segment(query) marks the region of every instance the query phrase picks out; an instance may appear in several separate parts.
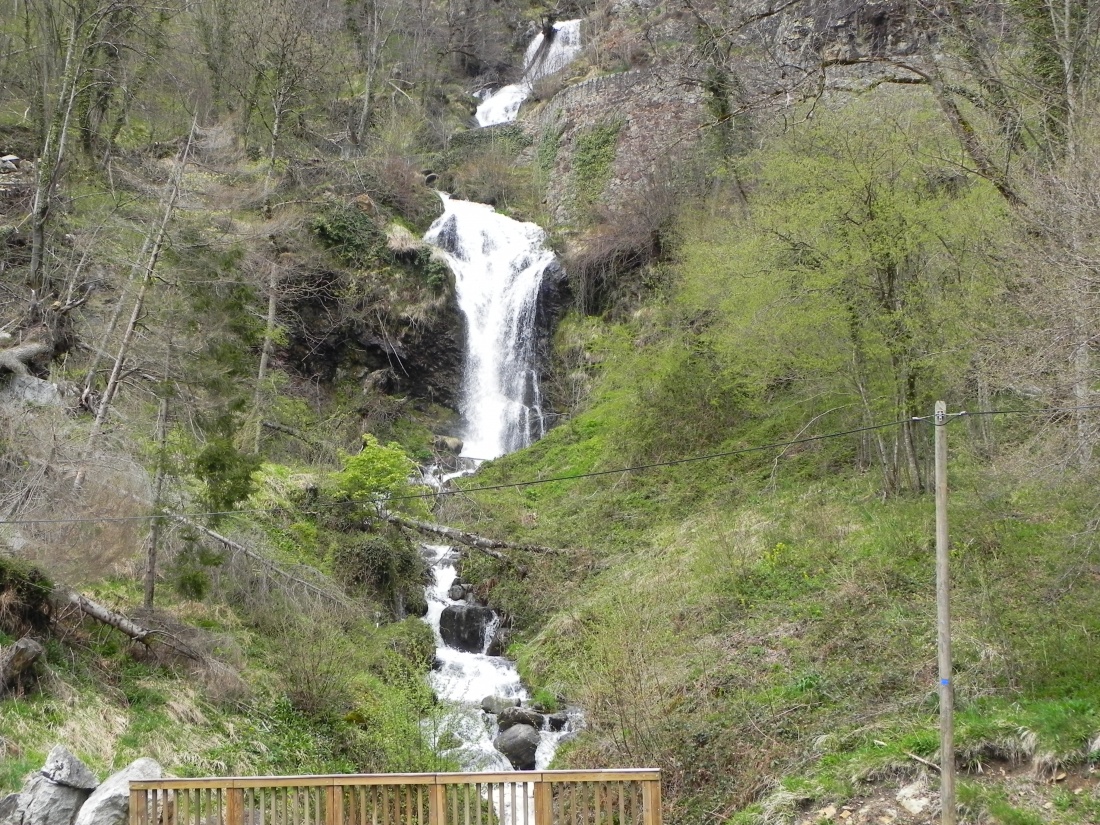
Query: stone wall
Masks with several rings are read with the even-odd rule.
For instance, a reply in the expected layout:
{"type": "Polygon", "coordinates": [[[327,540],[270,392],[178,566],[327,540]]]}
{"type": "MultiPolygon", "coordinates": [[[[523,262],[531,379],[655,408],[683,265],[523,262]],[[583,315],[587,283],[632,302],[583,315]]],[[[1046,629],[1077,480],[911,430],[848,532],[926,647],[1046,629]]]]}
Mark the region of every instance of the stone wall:
{"type": "Polygon", "coordinates": [[[700,91],[657,69],[643,69],[595,78],[565,88],[540,105],[526,107],[519,122],[534,143],[525,159],[538,164],[539,145],[557,135],[557,151],[547,171],[547,201],[555,223],[574,226],[581,217],[578,213],[575,161],[577,138],[593,128],[619,124],[615,156],[605,188],[594,208],[613,215],[648,195],[652,186],[666,181],[697,145],[705,119],[700,91]]]}

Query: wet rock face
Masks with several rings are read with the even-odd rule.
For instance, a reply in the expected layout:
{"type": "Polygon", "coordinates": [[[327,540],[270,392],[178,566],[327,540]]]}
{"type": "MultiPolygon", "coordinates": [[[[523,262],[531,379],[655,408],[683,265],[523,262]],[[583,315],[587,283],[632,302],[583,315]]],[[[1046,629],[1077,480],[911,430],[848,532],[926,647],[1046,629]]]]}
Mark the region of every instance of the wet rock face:
{"type": "Polygon", "coordinates": [[[383,297],[371,295],[354,305],[341,296],[346,289],[339,272],[315,273],[313,291],[302,296],[289,307],[297,321],[290,331],[285,355],[293,370],[303,377],[329,384],[359,382],[367,405],[371,396],[407,396],[457,409],[465,357],[465,321],[450,286],[433,297],[425,292],[422,305],[402,308],[388,305],[383,297]]]}
{"type": "Polygon", "coordinates": [[[484,712],[491,714],[498,714],[507,708],[518,707],[520,703],[519,699],[514,697],[492,696],[486,696],[481,703],[481,707],[484,712]]]}
{"type": "Polygon", "coordinates": [[[444,642],[448,646],[465,652],[480,653],[485,650],[489,627],[496,617],[491,608],[476,605],[460,604],[452,604],[445,607],[440,618],[440,633],[444,642]]]}
{"type": "Polygon", "coordinates": [[[516,770],[534,770],[536,766],[536,753],[540,739],[539,731],[531,725],[525,724],[516,724],[499,734],[493,741],[493,746],[505,756],[516,770]]]}
{"type": "Polygon", "coordinates": [[[525,724],[538,729],[542,728],[544,720],[543,714],[526,707],[512,707],[501,710],[498,716],[498,727],[502,732],[516,725],[525,724]]]}

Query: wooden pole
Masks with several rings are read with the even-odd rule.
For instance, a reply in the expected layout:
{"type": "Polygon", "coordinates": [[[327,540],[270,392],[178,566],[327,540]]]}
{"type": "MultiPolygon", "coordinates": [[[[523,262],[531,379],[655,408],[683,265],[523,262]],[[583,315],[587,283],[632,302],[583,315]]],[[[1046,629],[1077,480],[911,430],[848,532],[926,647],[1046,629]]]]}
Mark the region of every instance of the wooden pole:
{"type": "Polygon", "coordinates": [[[945,402],[939,401],[935,405],[935,473],[936,541],[937,620],[940,724],[941,825],[955,825],[956,818],[953,720],[953,698],[950,611],[949,545],[947,514],[948,487],[947,482],[947,439],[946,426],[948,421],[945,402]]]}

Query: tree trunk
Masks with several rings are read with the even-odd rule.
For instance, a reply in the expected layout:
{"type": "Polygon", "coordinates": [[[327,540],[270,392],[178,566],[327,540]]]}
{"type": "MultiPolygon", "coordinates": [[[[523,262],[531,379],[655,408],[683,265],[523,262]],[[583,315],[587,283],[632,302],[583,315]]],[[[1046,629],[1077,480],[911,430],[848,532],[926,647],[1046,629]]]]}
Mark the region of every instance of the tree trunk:
{"type": "MultiPolygon", "coordinates": [[[[166,472],[167,452],[167,433],[168,399],[162,397],[158,413],[157,428],[158,458],[154,486],[154,506],[159,512],[166,472]]],[[[154,603],[157,560],[164,519],[158,514],[152,525],[144,575],[144,608],[151,609],[154,603]]]]}
{"type": "MultiPolygon", "coordinates": [[[[104,356],[111,337],[117,328],[119,323],[124,305],[124,301],[120,299],[116,303],[106,329],[103,334],[101,346],[94,350],[93,359],[87,371],[81,398],[82,404],[92,411],[92,404],[91,395],[94,388],[95,378],[100,362],[104,356]]],[[[127,283],[127,287],[134,281],[148,250],[152,239],[150,235],[145,236],[138,258],[131,268],[127,283]]]]}
{"type": "Polygon", "coordinates": [[[270,268],[268,286],[268,303],[265,329],[255,388],[253,409],[253,413],[256,418],[256,429],[254,445],[254,453],[259,454],[263,427],[264,407],[264,397],[263,384],[266,377],[269,361],[274,345],[274,339],[277,317],[278,280],[277,265],[273,260],[270,268]]]}
{"type": "Polygon", "coordinates": [[[130,638],[147,646],[151,644],[154,631],[141,626],[121,614],[117,613],[77,592],[69,590],[61,589],[58,593],[59,601],[74,607],[84,614],[123,633],[130,638]]]}
{"type": "Polygon", "coordinates": [[[88,465],[120,381],[123,365],[143,310],[145,298],[152,284],[158,261],[166,238],[168,225],[174,212],[180,191],[183,174],[186,167],[195,132],[195,123],[193,123],[187,142],[181,154],[170,194],[152,246],[138,293],[104,393],[97,410],[96,417],[89,434],[82,465],[78,471],[74,484],[74,490],[78,492],[82,488],[88,465]]]}
{"type": "Polygon", "coordinates": [[[63,162],[68,128],[76,99],[79,60],[76,56],[76,40],[81,27],[75,18],[70,27],[61,84],[53,113],[49,120],[40,160],[36,170],[36,182],[31,215],[31,241],[30,284],[35,290],[43,291],[46,284],[44,271],[45,235],[50,216],[54,192],[63,162]]]}
{"type": "Polygon", "coordinates": [[[31,342],[12,347],[0,353],[0,373],[7,371],[19,375],[29,375],[28,365],[36,359],[51,352],[54,348],[51,344],[40,342],[31,342]]]}
{"type": "Polygon", "coordinates": [[[381,518],[393,524],[422,533],[454,541],[478,550],[501,561],[510,561],[509,557],[498,550],[503,549],[526,552],[543,553],[560,553],[565,551],[558,549],[537,545],[516,544],[502,540],[489,538],[448,526],[411,519],[383,509],[380,513],[381,518]]]}

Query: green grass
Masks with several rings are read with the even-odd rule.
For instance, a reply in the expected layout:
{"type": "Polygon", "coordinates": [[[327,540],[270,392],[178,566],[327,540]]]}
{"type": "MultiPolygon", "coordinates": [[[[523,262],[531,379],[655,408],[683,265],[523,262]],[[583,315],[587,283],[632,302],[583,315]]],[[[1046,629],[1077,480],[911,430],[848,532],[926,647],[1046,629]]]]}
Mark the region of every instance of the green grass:
{"type": "MultiPolygon", "coordinates": [[[[664,768],[672,822],[693,822],[717,808],[730,809],[733,822],[758,822],[821,800],[842,800],[922,769],[917,759],[938,759],[933,499],[930,495],[883,496],[877,473],[856,470],[854,441],[841,439],[790,451],[780,448],[719,459],[482,493],[448,503],[443,518],[520,541],[570,548],[566,554],[523,558],[523,573],[472,554],[463,574],[494,583],[493,600],[511,614],[520,631],[520,670],[530,683],[586,708],[588,731],[559,756],[559,765],[657,765],[664,768]],[[765,780],[773,789],[754,804],[765,780]]],[[[953,437],[951,510],[957,755],[967,772],[1042,759],[1067,767],[1088,762],[1087,745],[1100,729],[1100,691],[1093,675],[1100,658],[1100,596],[1080,578],[1090,547],[1077,538],[1089,513],[1089,484],[1068,477],[1058,485],[991,470],[962,431],[953,437]]],[[[675,438],[692,425],[668,414],[663,434],[639,387],[664,367],[632,343],[647,332],[644,320],[587,341],[601,355],[594,368],[596,389],[587,407],[529,449],[487,464],[468,487],[590,473],[690,453],[720,452],[842,428],[834,417],[802,430],[820,408],[775,395],[767,411],[748,405],[741,416],[697,425],[694,437],[673,451],[675,438]]],[[[983,802],[992,816],[1026,824],[1035,813],[1030,802],[983,802]]],[[[677,391],[695,392],[673,369],[668,386],[670,411],[677,391]]],[[[720,415],[705,407],[680,409],[683,417],[720,415]]],[[[1088,822],[1088,815],[1073,813],[1065,822],[1088,822]]]]}

